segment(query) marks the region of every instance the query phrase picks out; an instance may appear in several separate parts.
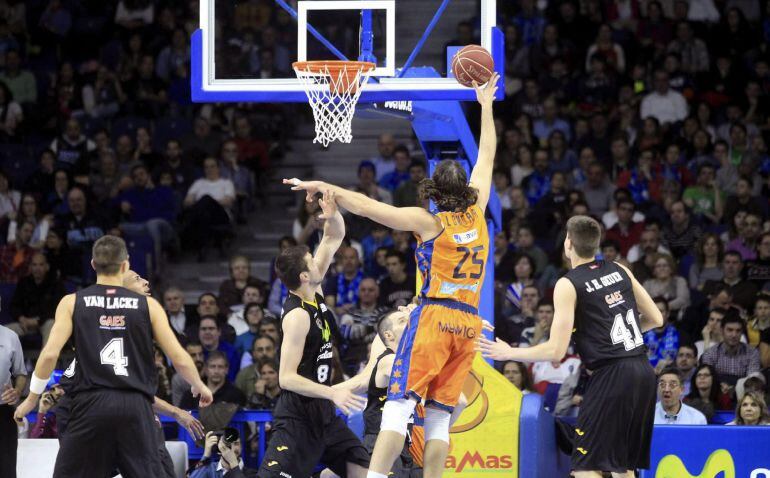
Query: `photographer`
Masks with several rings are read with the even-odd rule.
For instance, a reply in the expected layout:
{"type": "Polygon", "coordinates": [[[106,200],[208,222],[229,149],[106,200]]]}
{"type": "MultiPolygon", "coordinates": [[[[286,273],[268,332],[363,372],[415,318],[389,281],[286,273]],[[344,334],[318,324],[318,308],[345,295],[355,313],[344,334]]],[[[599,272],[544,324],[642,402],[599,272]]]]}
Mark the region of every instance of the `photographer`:
{"type": "Polygon", "coordinates": [[[256,470],[245,468],[241,456],[242,446],[238,430],[228,427],[222,432],[215,432],[211,431],[206,434],[203,457],[188,474],[188,478],[247,478],[256,477],[256,470]],[[221,458],[217,461],[212,460],[215,446],[221,458]]]}

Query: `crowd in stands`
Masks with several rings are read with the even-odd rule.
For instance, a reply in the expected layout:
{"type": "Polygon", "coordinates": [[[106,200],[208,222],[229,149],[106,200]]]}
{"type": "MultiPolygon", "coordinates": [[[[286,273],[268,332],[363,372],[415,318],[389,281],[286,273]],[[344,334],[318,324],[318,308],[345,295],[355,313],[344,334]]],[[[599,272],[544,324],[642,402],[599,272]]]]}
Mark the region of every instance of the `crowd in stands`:
{"type": "MultiPolygon", "coordinates": [[[[553,286],[568,268],[562,249],[566,219],[576,214],[591,214],[606,230],[600,256],[626,264],[653,297],[667,324],[643,334],[650,361],[659,375],[658,423],[708,423],[724,410],[735,410],[734,424],[770,423],[766,406],[770,365],[770,66],[770,10],[758,1],[565,0],[548,2],[500,2],[500,23],[506,37],[505,100],[495,106],[499,143],[493,182],[504,220],[494,237],[495,335],[514,346],[527,347],[546,341],[553,321],[553,286]]],[[[122,235],[155,260],[142,274],[151,278],[185,246],[204,255],[213,238],[221,246],[256,205],[265,203],[263,183],[291,131],[273,134],[286,111],[266,105],[192,105],[189,92],[189,35],[197,25],[197,4],[146,0],[0,2],[0,283],[6,324],[20,336],[25,351],[38,351],[49,333],[56,304],[64,294],[94,280],[88,262],[91,243],[106,233],[122,235]]],[[[164,284],[157,290],[174,329],[219,402],[269,410],[280,392],[277,379],[281,305],[288,292],[276,277],[252,277],[248,257],[233,256],[229,265],[230,278],[193,304],[184,304],[184,284],[164,284]]],[[[414,237],[346,215],[348,235],[323,286],[326,302],[337,316],[335,382],[356,373],[366,361],[377,317],[385,310],[410,302],[415,290],[414,237]]],[[[362,160],[350,187],[375,199],[401,206],[422,206],[418,185],[427,172],[420,153],[385,133],[379,139],[376,155],[362,160]]],[[[247,9],[227,46],[232,69],[246,59],[252,74],[271,75],[287,70],[292,49],[285,15],[270,2],[245,2],[236,8],[247,9]]],[[[571,350],[560,363],[498,364],[502,373],[524,393],[541,393],[556,415],[576,415],[591,376],[571,350]]],[[[315,248],[323,228],[317,203],[303,203],[276,251],[299,243],[315,248]]],[[[158,356],[159,395],[178,406],[195,408],[186,386],[158,356]]],[[[475,20],[458,25],[459,42],[474,42],[475,20]]]]}

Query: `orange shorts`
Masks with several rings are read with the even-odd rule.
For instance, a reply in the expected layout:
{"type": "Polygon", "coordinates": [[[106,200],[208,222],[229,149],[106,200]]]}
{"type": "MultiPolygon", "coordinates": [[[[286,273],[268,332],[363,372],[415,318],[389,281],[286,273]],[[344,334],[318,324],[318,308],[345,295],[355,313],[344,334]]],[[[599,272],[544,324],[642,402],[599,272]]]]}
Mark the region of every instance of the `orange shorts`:
{"type": "Polygon", "coordinates": [[[398,399],[407,397],[426,400],[426,406],[433,406],[447,410],[451,413],[458,400],[466,378],[472,366],[476,337],[481,333],[481,320],[474,308],[466,304],[450,300],[423,299],[421,303],[411,314],[409,323],[402,336],[394,362],[388,392],[388,399],[398,399]]]}

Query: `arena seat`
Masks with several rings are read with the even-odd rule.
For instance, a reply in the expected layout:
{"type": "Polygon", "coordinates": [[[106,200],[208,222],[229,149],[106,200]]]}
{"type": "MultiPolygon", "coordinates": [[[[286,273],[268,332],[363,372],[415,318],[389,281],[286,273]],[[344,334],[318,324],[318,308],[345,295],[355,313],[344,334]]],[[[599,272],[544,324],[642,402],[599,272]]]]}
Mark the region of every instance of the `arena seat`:
{"type": "MultiPolygon", "coordinates": [[[[48,476],[52,476],[56,458],[59,448],[59,440],[51,439],[20,439],[18,444],[17,465],[17,478],[38,478],[48,476]]],[[[174,464],[176,478],[184,478],[188,464],[187,443],[179,441],[166,441],[166,447],[174,464]]]]}

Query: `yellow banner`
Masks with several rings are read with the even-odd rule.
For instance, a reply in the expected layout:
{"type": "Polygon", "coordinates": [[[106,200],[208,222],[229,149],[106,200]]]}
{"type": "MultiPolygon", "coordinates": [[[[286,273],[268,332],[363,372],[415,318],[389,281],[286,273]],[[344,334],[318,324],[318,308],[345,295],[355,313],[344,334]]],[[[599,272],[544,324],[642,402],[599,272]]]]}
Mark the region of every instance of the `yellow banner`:
{"type": "Polygon", "coordinates": [[[482,358],[478,353],[474,360],[472,371],[465,383],[463,392],[468,399],[467,407],[451,430],[451,444],[443,477],[475,477],[481,474],[498,474],[504,477],[518,478],[519,419],[522,397],[522,393],[482,358]]]}

